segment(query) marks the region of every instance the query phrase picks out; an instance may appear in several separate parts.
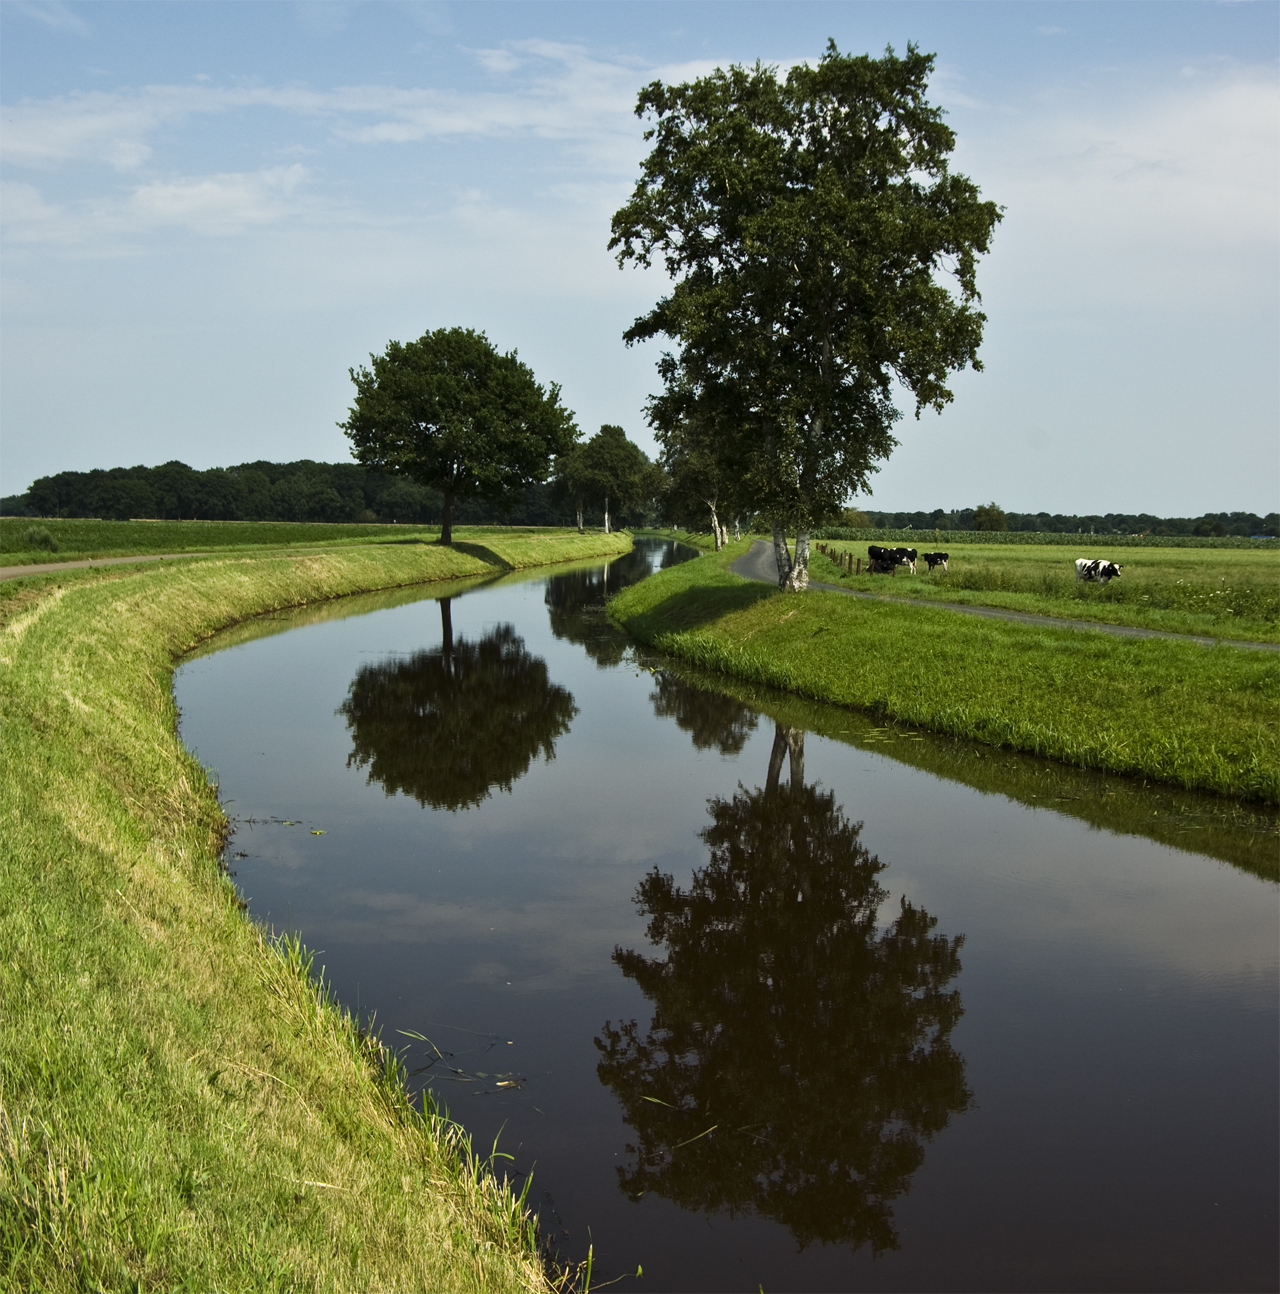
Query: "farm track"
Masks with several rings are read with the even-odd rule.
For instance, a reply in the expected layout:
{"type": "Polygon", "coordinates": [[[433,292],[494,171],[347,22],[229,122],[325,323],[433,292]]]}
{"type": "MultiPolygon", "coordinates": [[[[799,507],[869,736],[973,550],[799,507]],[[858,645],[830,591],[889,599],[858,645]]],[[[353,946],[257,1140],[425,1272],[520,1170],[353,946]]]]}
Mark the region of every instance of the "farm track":
{"type": "Polygon", "coordinates": [[[37,563],[0,567],[0,581],[48,572],[122,564],[170,560],[211,555],[207,553],[188,553],[154,554],[77,560],[65,562],[37,563]]]}
{"type": "MultiPolygon", "coordinates": [[[[1041,627],[1094,631],[1135,638],[1160,638],[1192,642],[1205,646],[1225,645],[1239,648],[1279,652],[1280,644],[1226,639],[1042,615],[1005,609],[865,592],[825,582],[812,581],[808,587],[865,599],[906,603],[971,615],[1024,623],[1041,627]]],[[[777,585],[777,569],[771,544],[757,539],[748,552],[729,565],[729,570],[745,579],[777,585]]]]}

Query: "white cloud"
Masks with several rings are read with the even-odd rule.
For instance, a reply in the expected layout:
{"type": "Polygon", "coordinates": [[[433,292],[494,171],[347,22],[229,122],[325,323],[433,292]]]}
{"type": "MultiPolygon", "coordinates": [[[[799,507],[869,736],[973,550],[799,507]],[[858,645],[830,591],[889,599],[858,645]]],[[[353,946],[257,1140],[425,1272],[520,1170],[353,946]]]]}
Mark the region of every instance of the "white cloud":
{"type": "Polygon", "coordinates": [[[79,36],[86,37],[90,35],[92,30],[88,23],[75,14],[60,0],[8,0],[10,10],[21,14],[55,30],[66,31],[79,36]]]}

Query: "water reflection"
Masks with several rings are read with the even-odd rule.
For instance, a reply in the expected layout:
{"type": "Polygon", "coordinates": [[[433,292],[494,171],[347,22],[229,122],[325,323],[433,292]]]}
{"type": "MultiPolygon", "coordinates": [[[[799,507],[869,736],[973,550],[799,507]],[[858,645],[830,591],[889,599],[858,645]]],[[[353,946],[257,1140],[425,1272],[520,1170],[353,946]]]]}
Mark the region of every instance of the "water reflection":
{"type": "Polygon", "coordinates": [[[664,668],[654,675],[655,689],[650,698],[656,716],[673,718],[679,727],[691,736],[695,748],[702,750],[714,748],[726,756],[739,754],[758,723],[758,713],[725,693],[694,687],[664,668]]]}
{"type": "Polygon", "coordinates": [[[804,784],[804,732],[778,724],[764,787],[709,801],[710,824],[700,833],[711,854],[686,891],[656,868],[639,884],[635,902],[649,919],[647,935],[666,955],[654,958],[619,948],[612,959],[653,1003],[653,1021],[643,1033],[636,1022],[604,1026],[597,1074],[618,1098],[638,1140],[627,1147],[631,1162],[617,1170],[620,1187],[634,1199],[652,1191],[688,1209],[758,1213],[786,1224],[802,1247],[815,1240],[883,1251],[898,1248],[891,1207],[924,1161],[924,1145],[972,1102],[962,1059],[949,1040],[963,1009],[955,987],[962,938],[933,934],[937,919],[903,899],[890,925],[879,926],[877,912],[889,895],[876,879],[885,866],[860,843],[861,823],[850,823],[831,793],[804,784]],[[780,780],[784,762],[790,765],[789,785],[780,780]]]}
{"type": "Polygon", "coordinates": [[[549,612],[550,627],[556,637],[582,646],[600,669],[619,665],[628,653],[629,639],[608,621],[602,610],[609,597],[649,575],[658,563],[665,568],[697,555],[696,551],[670,543],[656,544],[651,541],[638,541],[634,549],[605,565],[572,571],[549,578],[546,583],[545,602],[549,612]]]}
{"type": "Polygon", "coordinates": [[[495,787],[508,792],[539,753],[548,761],[554,758],[554,740],[566,734],[577,710],[572,693],[551,682],[545,662],[529,653],[511,625],[502,623],[474,642],[452,636],[451,599],[440,599],[442,634],[440,647],[362,667],[351,682],[346,699],[336,712],[346,719],[353,744],[346,765],[369,769],[368,781],[381,783],[389,797],[401,791],[425,806],[455,810],[479,805],[495,787]]]}

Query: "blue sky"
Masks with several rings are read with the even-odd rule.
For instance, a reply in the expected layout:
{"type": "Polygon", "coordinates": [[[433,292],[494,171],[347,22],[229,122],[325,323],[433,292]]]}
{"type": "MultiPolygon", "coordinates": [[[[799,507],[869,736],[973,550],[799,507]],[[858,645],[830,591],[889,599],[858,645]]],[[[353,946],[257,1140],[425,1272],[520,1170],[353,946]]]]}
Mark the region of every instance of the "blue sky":
{"type": "Polygon", "coordinates": [[[200,468],[258,458],[344,460],[350,368],[387,344],[440,326],[471,325],[557,383],[586,433],[616,421],[651,451],[642,408],[656,385],[654,344],[626,350],[620,333],[663,289],[657,272],[620,271],[606,250],[610,214],[628,197],[644,149],[634,96],[650,79],[685,80],[725,63],[816,59],[831,35],[845,52],[877,52],[913,41],[938,56],[932,90],[959,136],[954,164],[1007,210],[979,279],[988,316],[983,373],[959,375],[950,408],[899,424],[900,444],[863,502],[885,508],[963,507],[994,498],[1006,508],[1071,512],[1273,510],[1280,495],[1279,6],[1274,3],[469,3],[58,3],[0,0],[3,295],[0,299],[0,492],[18,492],[43,473],[180,459],[200,468]]]}

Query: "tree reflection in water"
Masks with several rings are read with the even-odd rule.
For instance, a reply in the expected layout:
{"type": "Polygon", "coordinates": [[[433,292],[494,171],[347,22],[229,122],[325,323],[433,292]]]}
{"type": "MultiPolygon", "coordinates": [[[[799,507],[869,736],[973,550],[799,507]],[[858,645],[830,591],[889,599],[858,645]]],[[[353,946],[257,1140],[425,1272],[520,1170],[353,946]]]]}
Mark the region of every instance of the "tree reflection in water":
{"type": "MultiPolygon", "coordinates": [[[[651,570],[647,549],[638,547],[604,565],[557,575],[547,580],[544,600],[549,612],[550,626],[555,637],[581,645],[601,669],[616,667],[625,657],[630,646],[626,635],[609,622],[604,613],[604,605],[610,596],[646,577],[651,570]]],[[[682,561],[672,544],[664,553],[663,563],[682,561]]]]}
{"type": "Polygon", "coordinates": [[[725,694],[697,688],[683,681],[665,669],[654,674],[655,691],[649,695],[656,716],[673,718],[679,727],[690,734],[695,748],[705,750],[714,747],[723,755],[735,755],[741,752],[748,737],[757,727],[758,715],[747,706],[725,694]]]}
{"type": "Polygon", "coordinates": [[[888,895],[877,879],[884,866],[860,844],[861,823],[849,823],[831,793],[803,784],[804,732],[777,726],[766,787],[709,802],[711,822],[701,833],[711,855],[686,892],[655,869],[640,884],[635,902],[649,918],[648,938],[666,947],[663,959],[617,948],[613,959],[654,1004],[652,1024],[642,1035],[636,1021],[602,1030],[598,1076],[618,1096],[638,1142],[627,1147],[632,1163],[618,1169],[620,1185],[633,1199],[652,1191],[690,1210],[756,1211],[788,1226],[802,1247],[815,1240],[883,1251],[898,1248],[891,1208],[924,1160],[924,1145],[972,1102],[961,1059],[949,1037],[962,1012],[958,990],[947,987],[959,972],[961,939],[932,934],[936,919],[903,899],[891,926],[877,926],[877,911],[888,895]],[[790,785],[780,785],[781,766],[790,759],[790,785]]]}
{"type": "Polygon", "coordinates": [[[380,782],[389,796],[401,791],[425,806],[455,810],[480,804],[495,787],[508,792],[539,752],[548,761],[554,758],[554,740],[567,732],[577,710],[571,693],[550,681],[545,661],[530,655],[511,625],[500,625],[475,642],[453,638],[449,599],[441,599],[442,637],[441,647],[363,667],[351,683],[347,697],[337,712],[345,717],[354,743],[347,766],[369,767],[369,782],[380,782]]]}

